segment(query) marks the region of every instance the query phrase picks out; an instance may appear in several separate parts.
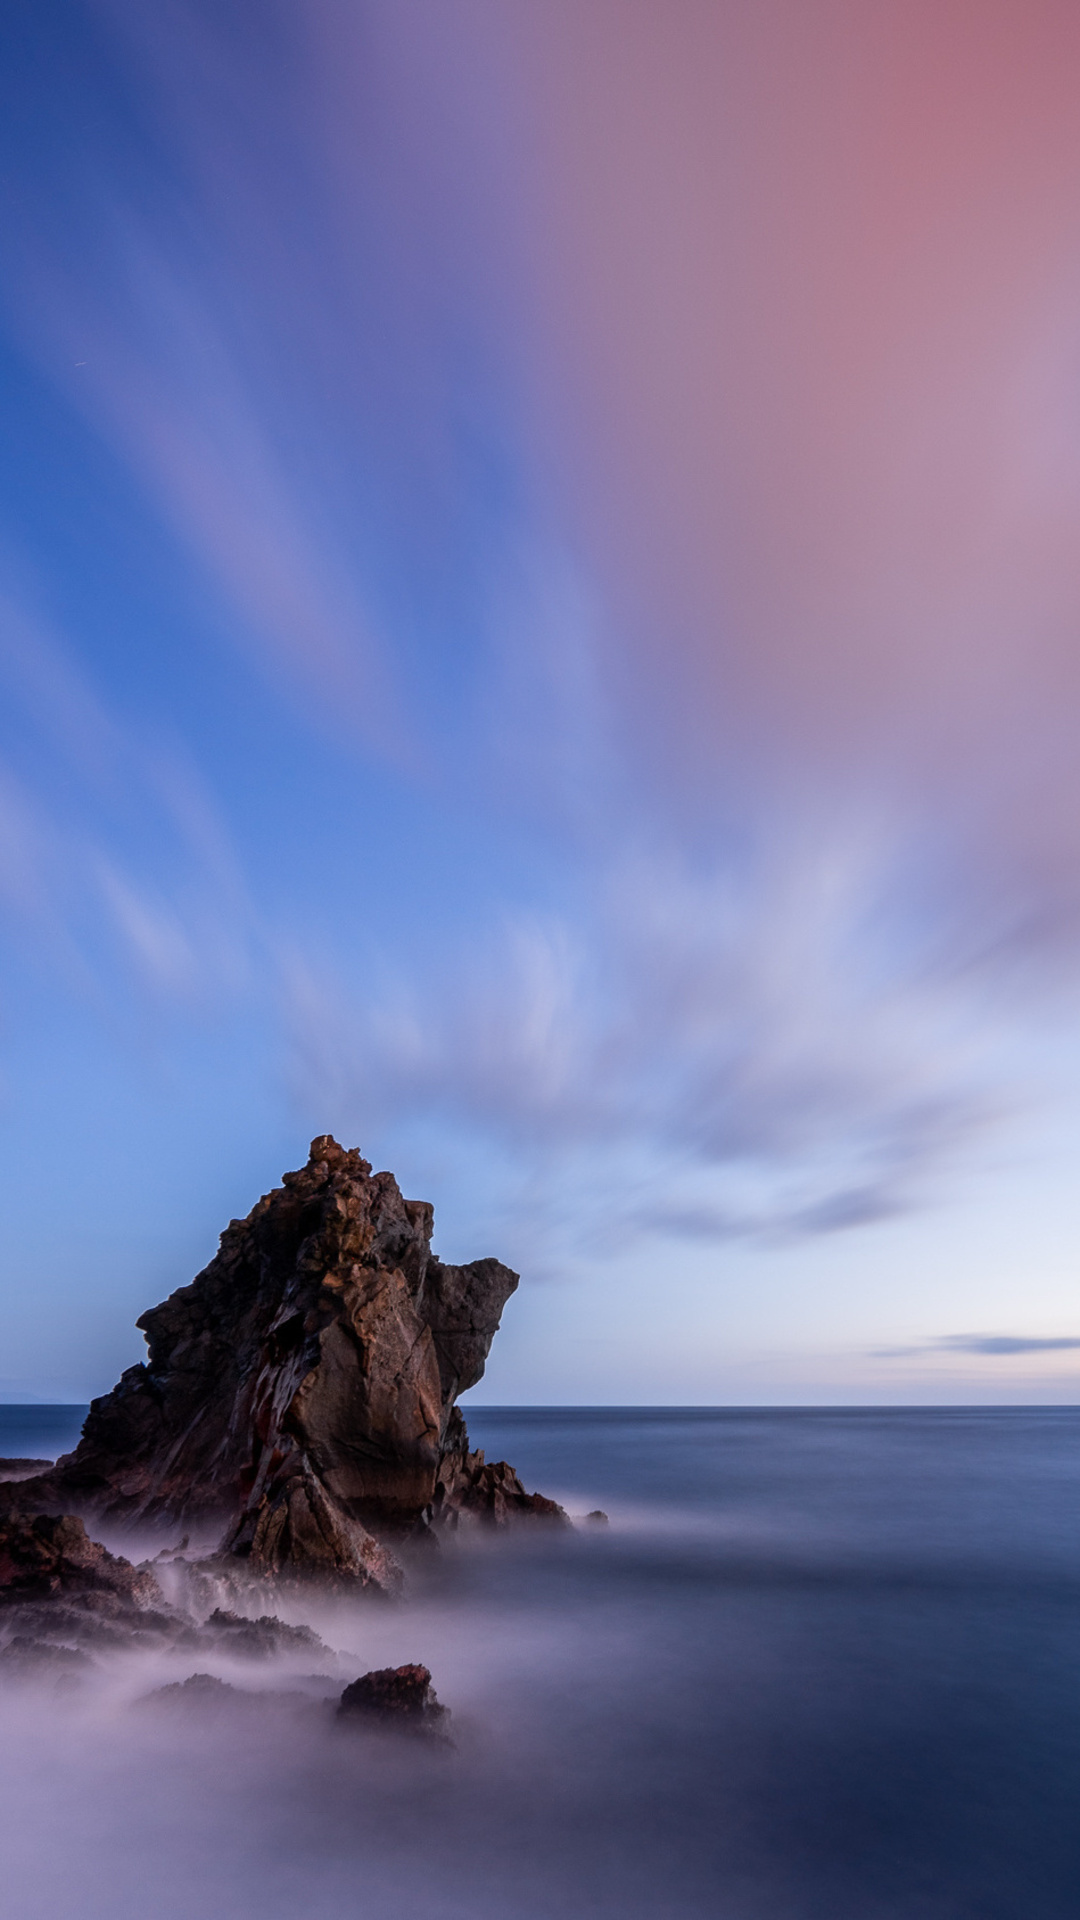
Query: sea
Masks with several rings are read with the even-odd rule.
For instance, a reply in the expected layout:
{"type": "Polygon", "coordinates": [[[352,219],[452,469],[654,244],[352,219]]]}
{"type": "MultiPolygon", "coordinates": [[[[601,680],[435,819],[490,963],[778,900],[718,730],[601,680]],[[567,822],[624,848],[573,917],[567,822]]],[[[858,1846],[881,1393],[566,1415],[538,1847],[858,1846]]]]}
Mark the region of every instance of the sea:
{"type": "MultiPolygon", "coordinates": [[[[191,1669],[180,1654],[123,1662],[95,1691],[0,1689],[0,1912],[14,1920],[205,1920],[800,1920],[1076,1920],[1080,1912],[1080,1409],[497,1408],[465,1405],[472,1440],[568,1508],[573,1529],[456,1537],[416,1558],[402,1602],[337,1602],[311,1618],[338,1655],[338,1678],[411,1659],[426,1664],[452,1717],[453,1745],[345,1737],[329,1715],[297,1708],[280,1676],[221,1674],[266,1699],[262,1716],[149,1713],[145,1693],[191,1669]]],[[[0,1454],[43,1455],[73,1444],[84,1409],[0,1408],[0,1454]]]]}

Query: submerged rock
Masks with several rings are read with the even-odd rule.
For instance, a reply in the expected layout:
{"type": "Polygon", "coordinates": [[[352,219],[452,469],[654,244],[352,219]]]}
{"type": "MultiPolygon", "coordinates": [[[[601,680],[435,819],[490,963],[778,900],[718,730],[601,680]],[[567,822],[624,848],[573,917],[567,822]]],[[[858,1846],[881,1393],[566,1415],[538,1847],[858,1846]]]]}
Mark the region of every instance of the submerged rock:
{"type": "Polygon", "coordinates": [[[389,1544],[439,1524],[567,1519],[555,1503],[527,1492],[511,1468],[471,1451],[455,1397],[479,1381],[505,1303],[519,1276],[492,1257],[453,1267],[431,1254],[432,1207],[404,1199],[394,1179],[324,1135],[313,1140],[309,1161],[224,1232],[218,1254],[196,1279],[140,1318],[149,1348],[147,1362],[127,1370],[111,1393],[93,1402],[78,1447],[46,1473],[2,1488],[7,1510],[76,1513],[122,1526],[181,1525],[218,1549],[199,1562],[200,1576],[231,1591],[229,1566],[271,1582],[307,1580],[394,1592],[402,1576],[389,1544]]]}
{"type": "Polygon", "coordinates": [[[183,1681],[166,1684],[141,1697],[136,1703],[136,1707],[162,1707],[197,1713],[200,1718],[207,1714],[216,1715],[249,1698],[228,1683],[206,1672],[196,1672],[183,1681]]]}
{"type": "Polygon", "coordinates": [[[439,1703],[432,1687],[430,1670],[420,1664],[407,1664],[395,1669],[387,1668],[368,1672],[344,1689],[337,1709],[338,1719],[395,1727],[408,1732],[444,1733],[449,1719],[449,1711],[439,1703]]]}
{"type": "Polygon", "coordinates": [[[291,1677],[286,1688],[237,1687],[208,1672],[198,1671],[182,1681],[169,1683],[139,1697],[133,1704],[135,1711],[162,1710],[197,1723],[230,1723],[280,1739],[283,1730],[279,1716],[285,1713],[292,1728],[302,1727],[317,1733],[325,1730],[329,1702],[324,1675],[291,1677]]]}
{"type": "Polygon", "coordinates": [[[214,1611],[200,1629],[199,1639],[206,1644],[216,1643],[218,1650],[233,1656],[258,1659],[273,1657],[285,1653],[303,1652],[307,1655],[329,1652],[319,1635],[309,1626],[288,1624],[275,1616],[263,1615],[254,1620],[220,1608],[214,1611]]]}
{"type": "Polygon", "coordinates": [[[79,1679],[94,1669],[94,1663],[91,1657],[81,1650],[24,1635],[15,1635],[0,1650],[0,1668],[5,1674],[25,1678],[42,1678],[79,1679]]]}
{"type": "Polygon", "coordinates": [[[132,1606],[108,1592],[96,1591],[65,1596],[47,1596],[8,1604],[0,1614],[0,1627],[13,1638],[26,1635],[52,1643],[81,1646],[106,1655],[123,1652],[198,1648],[201,1633],[191,1620],[178,1612],[132,1606]]]}
{"type": "Polygon", "coordinates": [[[10,1514],[0,1519],[0,1669],[7,1676],[77,1678],[94,1664],[84,1648],[106,1651],[171,1646],[191,1631],[190,1623],[166,1607],[155,1577],[89,1539],[81,1518],[10,1514]]]}
{"type": "Polygon", "coordinates": [[[332,1667],[336,1658],[312,1627],[291,1624],[267,1613],[253,1619],[219,1608],[200,1625],[178,1609],[136,1608],[104,1591],[14,1600],[0,1612],[0,1639],[7,1635],[0,1654],[5,1670],[26,1657],[19,1650],[31,1645],[86,1650],[103,1657],[136,1652],[186,1653],[202,1659],[222,1658],[252,1662],[294,1661],[301,1655],[306,1663],[332,1667]]]}

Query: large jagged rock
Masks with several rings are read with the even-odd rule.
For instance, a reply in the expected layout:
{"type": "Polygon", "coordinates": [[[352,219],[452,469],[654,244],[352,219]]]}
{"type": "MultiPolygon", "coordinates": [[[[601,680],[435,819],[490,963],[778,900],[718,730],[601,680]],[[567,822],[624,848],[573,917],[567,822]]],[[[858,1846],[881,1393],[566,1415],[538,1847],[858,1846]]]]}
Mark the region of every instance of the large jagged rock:
{"type": "Polygon", "coordinates": [[[157,1523],[223,1531],[222,1550],[273,1576],[304,1574],[393,1588],[398,1572],[384,1542],[465,1509],[498,1522],[517,1514],[565,1518],[555,1504],[527,1494],[511,1470],[470,1453],[455,1396],[479,1381],[503,1307],[519,1276],[491,1257],[460,1267],[445,1265],[430,1252],[431,1205],[403,1199],[395,1180],[324,1135],[313,1141],[309,1161],[223,1233],[219,1253],[195,1281],[141,1317],[149,1359],[127,1370],[114,1391],[93,1403],[78,1447],[48,1474],[7,1494],[124,1525],[157,1523]]]}

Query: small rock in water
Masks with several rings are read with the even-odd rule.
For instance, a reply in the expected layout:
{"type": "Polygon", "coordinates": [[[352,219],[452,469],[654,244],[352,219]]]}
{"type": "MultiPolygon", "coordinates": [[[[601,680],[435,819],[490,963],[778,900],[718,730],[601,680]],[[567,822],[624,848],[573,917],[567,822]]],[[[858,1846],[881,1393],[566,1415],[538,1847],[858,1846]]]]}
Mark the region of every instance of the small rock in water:
{"type": "Polygon", "coordinates": [[[449,1711],[438,1702],[431,1685],[431,1672],[420,1664],[407,1664],[397,1668],[370,1671],[345,1688],[338,1707],[338,1718],[359,1720],[396,1727],[403,1730],[428,1733],[444,1730],[449,1711]]]}
{"type": "Polygon", "coordinates": [[[154,1690],[137,1702],[138,1706],[163,1706],[216,1712],[244,1700],[245,1696],[229,1684],[206,1672],[196,1672],[182,1682],[175,1682],[154,1690]]]}
{"type": "Polygon", "coordinates": [[[284,1652],[303,1651],[307,1653],[326,1652],[324,1644],[314,1629],[303,1625],[293,1626],[271,1615],[263,1615],[256,1619],[251,1619],[218,1607],[203,1625],[201,1638],[216,1640],[221,1651],[251,1658],[269,1657],[284,1652]]]}
{"type": "Polygon", "coordinates": [[[28,1677],[49,1674],[62,1678],[80,1677],[94,1667],[94,1661],[83,1651],[22,1635],[15,1635],[0,1651],[0,1666],[6,1672],[28,1677]]]}

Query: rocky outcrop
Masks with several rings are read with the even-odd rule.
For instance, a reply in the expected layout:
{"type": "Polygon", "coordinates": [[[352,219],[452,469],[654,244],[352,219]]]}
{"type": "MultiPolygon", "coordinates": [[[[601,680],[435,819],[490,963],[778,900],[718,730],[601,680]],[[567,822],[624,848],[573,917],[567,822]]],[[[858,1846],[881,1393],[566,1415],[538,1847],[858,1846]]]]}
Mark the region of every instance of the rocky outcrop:
{"type": "Polygon", "coordinates": [[[398,1668],[369,1671],[344,1689],[337,1710],[339,1720],[398,1728],[403,1731],[445,1735],[449,1712],[438,1701],[431,1684],[431,1672],[420,1664],[407,1664],[398,1668]]]}
{"type": "MultiPolygon", "coordinates": [[[[237,1686],[206,1670],[198,1670],[182,1681],[160,1686],[134,1702],[135,1711],[180,1715],[199,1723],[233,1723],[237,1728],[247,1726],[257,1736],[279,1737],[284,1724],[303,1728],[307,1737],[327,1732],[333,1695],[322,1675],[285,1676],[286,1688],[237,1686]]],[[[418,1665],[369,1672],[342,1691],[334,1718],[348,1728],[376,1734],[420,1736],[436,1750],[452,1748],[449,1732],[450,1713],[435,1697],[428,1668],[418,1665]]],[[[48,1675],[49,1656],[64,1650],[38,1645],[16,1648],[13,1643],[9,1666],[17,1673],[45,1669],[48,1676],[70,1684],[75,1676],[62,1670],[48,1675]]]]}
{"type": "Polygon", "coordinates": [[[232,1658],[262,1659],[286,1653],[302,1653],[306,1656],[325,1653],[326,1649],[318,1634],[307,1625],[287,1623],[270,1614],[251,1618],[218,1607],[200,1628],[200,1640],[232,1658]]]}
{"type": "Polygon", "coordinates": [[[0,1520],[0,1605],[32,1600],[105,1595],[138,1608],[156,1606],[163,1598],[154,1574],[112,1554],[89,1538],[81,1518],[9,1514],[0,1520]]]}
{"type": "Polygon", "coordinates": [[[174,1682],[156,1689],[136,1703],[138,1707],[179,1709],[184,1712],[193,1711],[203,1718],[208,1712],[216,1716],[242,1698],[239,1690],[209,1673],[195,1672],[182,1682],[174,1682]]]}
{"type": "Polygon", "coordinates": [[[564,1525],[568,1523],[568,1517],[559,1504],[539,1494],[529,1494],[513,1469],[507,1462],[486,1463],[483,1450],[470,1451],[467,1430],[459,1409],[451,1411],[437,1474],[431,1511],[434,1522],[452,1527],[475,1523],[504,1525],[518,1520],[564,1525]]]}
{"type": "MultiPolygon", "coordinates": [[[[303,1663],[305,1668],[336,1667],[335,1657],[312,1628],[263,1613],[254,1618],[218,1606],[206,1617],[203,1602],[214,1584],[201,1574],[194,1589],[166,1597],[151,1567],[135,1567],[89,1539],[82,1522],[72,1517],[10,1516],[0,1522],[0,1677],[46,1677],[69,1685],[117,1655],[182,1654],[237,1663],[303,1663]]],[[[248,1583],[264,1599],[266,1583],[248,1583]]]]}
{"type": "Polygon", "coordinates": [[[527,1493],[511,1469],[470,1452],[456,1397],[479,1380],[505,1304],[519,1277],[492,1257],[463,1266],[445,1265],[430,1252],[433,1215],[430,1204],[404,1199],[394,1179],[325,1135],[312,1142],[309,1162],[225,1231],[216,1257],[201,1274],[139,1320],[149,1348],[147,1362],[129,1369],[111,1393],[93,1403],[79,1445],[49,1474],[4,1488],[5,1502],[79,1513],[118,1525],[179,1524],[260,1574],[393,1588],[400,1575],[386,1542],[465,1516],[500,1523],[512,1518],[566,1519],[554,1503],[527,1493]]]}
{"type": "Polygon", "coordinates": [[[53,1680],[65,1685],[76,1683],[93,1671],[94,1663],[91,1657],[79,1649],[26,1635],[15,1635],[0,1647],[0,1678],[31,1681],[53,1680]]]}

